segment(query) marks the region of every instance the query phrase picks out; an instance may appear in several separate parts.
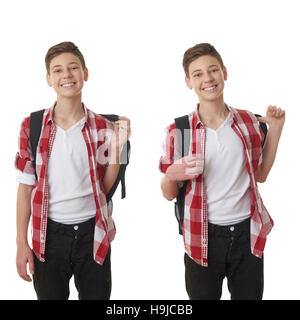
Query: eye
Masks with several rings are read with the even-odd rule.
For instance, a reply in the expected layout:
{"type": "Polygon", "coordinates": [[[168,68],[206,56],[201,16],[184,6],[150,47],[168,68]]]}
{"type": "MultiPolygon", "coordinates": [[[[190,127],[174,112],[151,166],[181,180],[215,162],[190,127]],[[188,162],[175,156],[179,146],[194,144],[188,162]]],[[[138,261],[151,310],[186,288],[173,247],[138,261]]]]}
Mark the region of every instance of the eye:
{"type": "Polygon", "coordinates": [[[59,69],[56,69],[52,72],[58,73],[62,70],[59,69]]]}
{"type": "Polygon", "coordinates": [[[193,77],[199,77],[203,74],[199,73],[197,73],[193,75],[195,76],[193,77]]]}
{"type": "Polygon", "coordinates": [[[220,69],[213,69],[210,71],[215,72],[216,72],[220,69]]]}

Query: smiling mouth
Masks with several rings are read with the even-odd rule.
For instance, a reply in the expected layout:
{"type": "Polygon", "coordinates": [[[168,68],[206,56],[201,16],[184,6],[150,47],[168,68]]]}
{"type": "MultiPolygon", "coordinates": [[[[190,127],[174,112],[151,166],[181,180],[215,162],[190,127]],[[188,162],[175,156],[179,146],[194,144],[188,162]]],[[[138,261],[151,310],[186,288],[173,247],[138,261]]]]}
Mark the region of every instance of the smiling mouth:
{"type": "Polygon", "coordinates": [[[219,85],[213,85],[215,86],[207,87],[202,89],[203,91],[210,92],[214,91],[217,87],[219,85]]]}
{"type": "Polygon", "coordinates": [[[69,82],[71,83],[66,83],[61,85],[61,87],[66,88],[70,88],[74,86],[75,84],[75,82],[69,82]]]}

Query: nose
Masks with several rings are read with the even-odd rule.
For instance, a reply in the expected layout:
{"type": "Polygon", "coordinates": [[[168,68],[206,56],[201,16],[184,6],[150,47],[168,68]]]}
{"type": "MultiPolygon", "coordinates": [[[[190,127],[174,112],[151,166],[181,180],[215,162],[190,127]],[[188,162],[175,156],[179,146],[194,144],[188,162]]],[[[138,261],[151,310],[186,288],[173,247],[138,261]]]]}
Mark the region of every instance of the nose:
{"type": "Polygon", "coordinates": [[[72,75],[71,71],[67,68],[63,71],[63,78],[68,78],[72,77],[72,75]]]}
{"type": "Polygon", "coordinates": [[[204,77],[204,82],[209,82],[213,81],[213,78],[210,72],[205,72],[204,77]]]}

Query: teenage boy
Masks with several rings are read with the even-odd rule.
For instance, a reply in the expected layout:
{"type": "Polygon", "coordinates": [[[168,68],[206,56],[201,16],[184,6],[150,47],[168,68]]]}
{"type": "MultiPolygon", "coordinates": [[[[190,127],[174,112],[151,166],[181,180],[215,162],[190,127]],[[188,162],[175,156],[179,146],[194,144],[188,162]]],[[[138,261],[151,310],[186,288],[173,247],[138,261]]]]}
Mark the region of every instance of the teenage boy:
{"type": "Polygon", "coordinates": [[[193,89],[199,98],[196,110],[189,115],[190,141],[188,156],[182,157],[175,122],[166,129],[167,135],[164,145],[164,154],[160,161],[160,170],[165,174],[161,184],[163,195],[167,200],[172,200],[176,197],[183,182],[187,181],[185,196],[183,227],[183,236],[185,248],[185,271],[186,289],[190,299],[212,299],[216,300],[221,298],[223,278],[227,277],[231,299],[262,299],[263,291],[263,253],[267,234],[272,230],[273,222],[264,206],[258,191],[257,182],[265,182],[274,162],[279,141],[285,118],[285,112],[274,106],[268,106],[266,116],[258,119],[249,111],[235,109],[225,104],[223,95],[224,83],[227,79],[227,71],[220,55],[213,46],[207,43],[201,43],[187,50],[184,55],[183,62],[186,83],[189,89],[193,89]],[[265,123],[269,126],[264,148],[262,149],[263,136],[258,120],[265,123]]]}
{"type": "Polygon", "coordinates": [[[120,166],[119,161],[120,150],[129,138],[130,132],[130,120],[122,116],[115,124],[88,109],[82,102],[82,90],[84,82],[88,80],[88,74],[83,55],[73,42],[64,42],[51,47],[46,54],[47,83],[57,93],[57,100],[52,107],[44,111],[40,138],[37,146],[36,159],[36,170],[34,170],[32,151],[29,138],[30,126],[30,117],[25,118],[21,125],[19,141],[19,151],[16,157],[15,165],[18,170],[17,180],[19,183],[17,199],[17,246],[16,265],[20,277],[27,281],[32,281],[27,272],[27,264],[32,275],[34,286],[38,299],[69,299],[69,280],[73,274],[79,299],[110,299],[111,288],[110,244],[115,234],[115,227],[111,214],[111,209],[106,200],[106,195],[116,180],[120,166]],[[32,217],[32,251],[27,240],[28,228],[30,217],[32,217]]]}

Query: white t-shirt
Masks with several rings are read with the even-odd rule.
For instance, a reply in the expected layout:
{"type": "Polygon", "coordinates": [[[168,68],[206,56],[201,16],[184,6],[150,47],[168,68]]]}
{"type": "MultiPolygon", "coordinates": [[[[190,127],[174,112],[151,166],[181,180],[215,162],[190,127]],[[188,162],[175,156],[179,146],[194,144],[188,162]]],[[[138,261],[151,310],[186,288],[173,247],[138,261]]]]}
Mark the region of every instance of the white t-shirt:
{"type": "Polygon", "coordinates": [[[208,212],[208,221],[213,224],[224,225],[235,224],[249,217],[251,210],[250,206],[251,204],[250,181],[246,166],[246,162],[242,143],[240,139],[231,127],[232,119],[232,115],[229,113],[228,117],[217,130],[206,128],[205,155],[205,163],[203,175],[206,189],[208,212]]]}
{"type": "MultiPolygon", "coordinates": [[[[60,223],[69,224],[79,223],[87,220],[95,216],[96,212],[96,208],[92,186],[90,175],[90,170],[88,160],[88,154],[82,131],[85,121],[85,117],[65,131],[56,124],[56,133],[47,169],[49,189],[49,213],[48,217],[53,220],[60,223]]],[[[18,182],[33,185],[35,182],[29,180],[27,175],[19,171],[17,178],[18,182]]]]}

